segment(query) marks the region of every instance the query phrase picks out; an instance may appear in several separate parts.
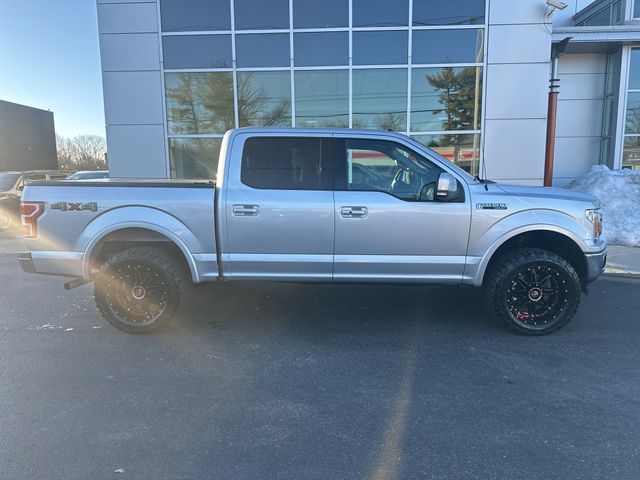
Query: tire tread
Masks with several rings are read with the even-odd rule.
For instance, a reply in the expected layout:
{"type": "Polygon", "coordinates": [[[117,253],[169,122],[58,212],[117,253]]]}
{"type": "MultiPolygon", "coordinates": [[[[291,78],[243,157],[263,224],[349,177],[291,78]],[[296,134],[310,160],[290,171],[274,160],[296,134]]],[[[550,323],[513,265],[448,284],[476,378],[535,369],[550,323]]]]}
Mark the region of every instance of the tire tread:
{"type": "Polygon", "coordinates": [[[97,278],[94,287],[94,298],[97,309],[105,320],[114,327],[129,333],[152,333],[166,325],[177,312],[185,291],[185,281],[184,274],[173,256],[161,249],[152,247],[133,247],[121,251],[108,258],[102,266],[98,275],[107,270],[110,266],[123,261],[141,260],[152,264],[165,272],[169,280],[173,284],[175,301],[171,303],[158,319],[149,325],[135,327],[122,322],[115,318],[106,302],[106,296],[100,290],[97,278]]]}
{"type": "Polygon", "coordinates": [[[499,320],[511,330],[519,334],[534,336],[546,335],[555,332],[567,324],[574,316],[579,306],[581,299],[580,287],[581,285],[579,277],[572,265],[566,260],[553,252],[539,248],[526,247],[513,250],[504,255],[487,275],[488,281],[487,286],[489,303],[499,320]],[[573,287],[577,289],[574,296],[576,300],[571,303],[563,314],[563,319],[542,330],[527,329],[515,322],[503,306],[503,283],[509,273],[525,264],[536,261],[544,261],[558,265],[566,271],[574,283],[573,287]]]}

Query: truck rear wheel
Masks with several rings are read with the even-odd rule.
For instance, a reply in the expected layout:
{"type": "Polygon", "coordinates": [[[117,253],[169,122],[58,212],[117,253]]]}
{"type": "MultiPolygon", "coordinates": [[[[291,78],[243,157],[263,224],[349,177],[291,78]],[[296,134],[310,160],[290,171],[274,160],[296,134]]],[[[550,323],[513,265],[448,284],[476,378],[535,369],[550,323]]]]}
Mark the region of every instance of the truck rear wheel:
{"type": "Polygon", "coordinates": [[[162,249],[147,247],[135,247],[114,254],[102,266],[95,280],[94,297],[98,309],[107,322],[121,330],[133,333],[148,333],[156,330],[166,324],[177,312],[183,295],[184,287],[183,275],[180,267],[174,258],[162,249]]]}
{"type": "Polygon", "coordinates": [[[528,335],[542,335],[552,333],[567,324],[575,315],[581,299],[581,285],[579,277],[571,264],[561,257],[546,250],[535,248],[524,248],[508,252],[489,273],[487,288],[490,305],[500,320],[508,327],[518,333],[528,335]]]}
{"type": "Polygon", "coordinates": [[[10,212],[5,210],[0,207],[0,231],[4,231],[9,229],[12,225],[14,220],[13,217],[10,212]]]}

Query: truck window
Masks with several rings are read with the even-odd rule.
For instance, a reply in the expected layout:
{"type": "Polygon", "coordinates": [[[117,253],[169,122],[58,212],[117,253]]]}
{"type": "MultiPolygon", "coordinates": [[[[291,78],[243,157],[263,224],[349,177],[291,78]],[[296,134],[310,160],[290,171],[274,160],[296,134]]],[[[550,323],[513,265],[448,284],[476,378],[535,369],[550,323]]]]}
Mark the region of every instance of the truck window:
{"type": "Polygon", "coordinates": [[[387,141],[359,139],[347,139],[345,143],[346,150],[347,190],[356,191],[378,191],[387,193],[407,201],[434,201],[438,178],[442,170],[434,164],[399,144],[387,141]]]}
{"type": "Polygon", "coordinates": [[[308,190],[331,190],[333,183],[333,170],[322,151],[323,147],[331,139],[307,138],[254,137],[246,140],[244,145],[241,168],[241,182],[248,186],[260,189],[308,190]]]}
{"type": "Polygon", "coordinates": [[[24,177],[25,184],[30,182],[43,180],[47,179],[45,174],[26,174],[24,177]]]}

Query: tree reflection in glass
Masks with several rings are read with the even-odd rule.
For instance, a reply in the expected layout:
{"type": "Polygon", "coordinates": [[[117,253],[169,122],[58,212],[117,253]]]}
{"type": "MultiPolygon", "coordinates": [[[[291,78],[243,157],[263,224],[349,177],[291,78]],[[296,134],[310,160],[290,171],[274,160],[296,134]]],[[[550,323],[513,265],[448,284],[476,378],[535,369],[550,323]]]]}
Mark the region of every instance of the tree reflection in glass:
{"type": "Polygon", "coordinates": [[[291,126],[291,91],[290,72],[238,72],[238,104],[239,126],[291,126]]]}
{"type": "Polygon", "coordinates": [[[443,68],[415,68],[412,73],[411,126],[411,131],[474,130],[480,129],[482,72],[480,67],[447,67],[443,68]]]}
{"type": "MultiPolygon", "coordinates": [[[[235,127],[232,72],[185,73],[166,73],[166,88],[168,127],[170,134],[221,134],[235,127]]],[[[240,72],[238,76],[238,118],[241,126],[256,125],[272,126],[281,125],[290,125],[291,114],[290,99],[290,80],[288,72],[240,72]]]]}

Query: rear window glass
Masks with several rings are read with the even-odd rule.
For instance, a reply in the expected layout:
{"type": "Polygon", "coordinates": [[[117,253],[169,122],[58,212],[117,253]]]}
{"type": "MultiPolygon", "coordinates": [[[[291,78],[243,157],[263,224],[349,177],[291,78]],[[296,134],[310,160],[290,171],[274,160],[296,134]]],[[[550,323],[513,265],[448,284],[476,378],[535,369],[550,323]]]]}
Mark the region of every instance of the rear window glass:
{"type": "Polygon", "coordinates": [[[20,177],[20,174],[0,174],[0,191],[6,191],[11,189],[15,185],[17,181],[20,177]]]}
{"type": "Polygon", "coordinates": [[[241,173],[241,182],[253,188],[264,189],[305,190],[332,190],[333,176],[332,159],[323,153],[323,149],[330,143],[330,139],[314,138],[295,138],[257,137],[245,141],[242,160],[241,173]]]}

